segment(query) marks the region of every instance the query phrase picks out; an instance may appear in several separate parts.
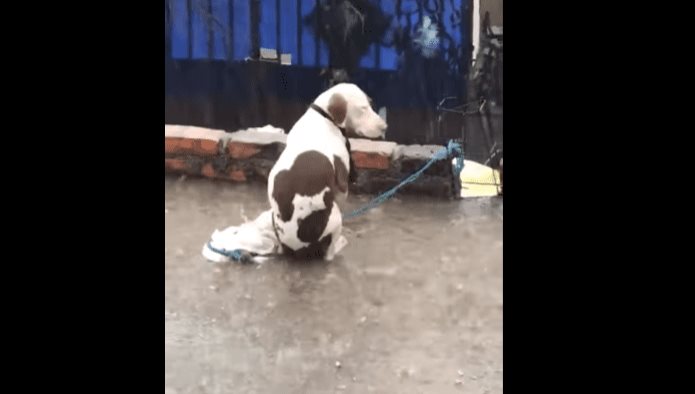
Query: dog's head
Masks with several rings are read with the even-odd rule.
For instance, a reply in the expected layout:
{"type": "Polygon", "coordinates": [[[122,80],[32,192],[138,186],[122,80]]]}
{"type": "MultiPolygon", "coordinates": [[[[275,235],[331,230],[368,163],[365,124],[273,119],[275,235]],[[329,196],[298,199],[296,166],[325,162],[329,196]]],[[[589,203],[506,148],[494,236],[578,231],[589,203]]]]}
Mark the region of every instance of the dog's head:
{"type": "Polygon", "coordinates": [[[360,137],[374,139],[383,138],[388,124],[373,110],[371,100],[357,85],[349,83],[341,83],[332,87],[317,98],[316,102],[320,105],[324,103],[326,109],[331,115],[336,123],[340,126],[345,128],[348,136],[360,137]]]}

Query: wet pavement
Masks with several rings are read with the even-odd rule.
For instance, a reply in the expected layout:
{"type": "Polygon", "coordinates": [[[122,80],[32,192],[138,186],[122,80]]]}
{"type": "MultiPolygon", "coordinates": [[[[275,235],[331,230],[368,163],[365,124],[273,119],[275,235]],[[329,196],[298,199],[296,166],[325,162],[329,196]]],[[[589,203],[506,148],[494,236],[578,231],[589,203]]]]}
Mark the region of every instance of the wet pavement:
{"type": "MultiPolygon", "coordinates": [[[[432,198],[400,197],[345,223],[348,245],[333,262],[296,263],[277,258],[260,265],[210,264],[203,259],[200,249],[214,230],[241,223],[244,216],[251,220],[268,207],[264,184],[233,184],[206,179],[165,178],[165,393],[502,393],[502,199],[445,201],[432,198]]],[[[361,206],[367,198],[349,197],[347,210],[361,206]]]]}

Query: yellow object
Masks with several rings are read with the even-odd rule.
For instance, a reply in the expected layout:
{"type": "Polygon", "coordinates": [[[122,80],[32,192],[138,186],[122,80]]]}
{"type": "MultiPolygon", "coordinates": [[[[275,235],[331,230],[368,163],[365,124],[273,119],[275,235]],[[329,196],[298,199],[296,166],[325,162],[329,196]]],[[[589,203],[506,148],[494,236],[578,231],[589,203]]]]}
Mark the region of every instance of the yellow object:
{"type": "Polygon", "coordinates": [[[460,175],[461,187],[461,198],[474,197],[489,197],[499,195],[501,190],[500,176],[499,171],[492,168],[470,160],[464,160],[464,167],[460,175]]]}

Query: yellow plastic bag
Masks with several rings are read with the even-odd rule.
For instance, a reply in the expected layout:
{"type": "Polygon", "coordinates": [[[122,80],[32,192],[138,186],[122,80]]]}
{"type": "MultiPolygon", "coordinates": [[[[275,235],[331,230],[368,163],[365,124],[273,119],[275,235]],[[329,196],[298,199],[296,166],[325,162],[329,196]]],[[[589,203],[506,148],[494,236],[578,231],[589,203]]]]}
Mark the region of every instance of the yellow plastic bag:
{"type": "Polygon", "coordinates": [[[460,175],[461,187],[461,198],[480,197],[490,197],[499,195],[501,192],[501,184],[499,171],[492,168],[476,162],[468,160],[464,160],[464,167],[460,175]]]}

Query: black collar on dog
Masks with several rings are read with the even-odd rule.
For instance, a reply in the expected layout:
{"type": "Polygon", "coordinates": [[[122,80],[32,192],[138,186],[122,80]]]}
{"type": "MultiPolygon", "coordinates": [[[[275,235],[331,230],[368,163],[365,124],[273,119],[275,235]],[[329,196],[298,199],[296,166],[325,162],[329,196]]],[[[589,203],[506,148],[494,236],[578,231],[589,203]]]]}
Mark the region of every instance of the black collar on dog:
{"type": "Polygon", "coordinates": [[[310,107],[332,123],[340,130],[346,142],[346,147],[348,152],[350,165],[348,180],[351,184],[356,181],[356,174],[354,162],[351,155],[351,148],[349,139],[346,133],[346,129],[338,125],[332,117],[332,116],[325,111],[320,107],[313,102],[310,107]]]}
{"type": "Polygon", "coordinates": [[[332,117],[332,116],[320,107],[314,103],[313,102],[310,106],[310,108],[311,108],[320,114],[325,118],[327,119],[337,127],[341,132],[343,136],[347,139],[346,132],[345,128],[339,126],[332,117]]]}

